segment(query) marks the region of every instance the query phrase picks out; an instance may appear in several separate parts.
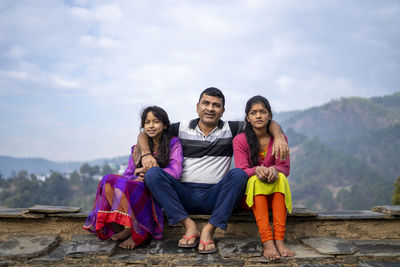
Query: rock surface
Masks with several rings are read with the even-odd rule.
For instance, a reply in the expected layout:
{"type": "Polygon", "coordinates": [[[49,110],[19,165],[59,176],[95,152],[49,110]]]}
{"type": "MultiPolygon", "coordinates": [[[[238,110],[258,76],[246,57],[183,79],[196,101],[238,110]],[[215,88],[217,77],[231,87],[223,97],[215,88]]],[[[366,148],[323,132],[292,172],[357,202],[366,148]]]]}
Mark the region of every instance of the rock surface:
{"type": "Polygon", "coordinates": [[[69,243],[67,248],[66,257],[74,258],[78,258],[91,256],[96,255],[105,255],[109,256],[113,253],[117,246],[117,242],[110,239],[102,241],[98,239],[96,235],[74,235],[69,243]]]}
{"type": "Polygon", "coordinates": [[[56,213],[73,213],[78,212],[82,209],[79,207],[59,206],[54,206],[40,205],[36,205],[32,207],[24,210],[24,213],[28,213],[26,212],[33,213],[43,213],[47,214],[56,213]]]}
{"type": "Polygon", "coordinates": [[[318,252],[322,254],[329,255],[349,255],[354,254],[357,250],[356,246],[355,246],[350,242],[341,238],[335,237],[308,237],[300,239],[302,240],[300,241],[309,246],[318,252]]]}
{"type": "Polygon", "coordinates": [[[0,257],[4,259],[26,259],[43,255],[48,253],[48,251],[57,246],[60,241],[60,237],[56,235],[22,235],[18,236],[12,236],[5,240],[0,242],[0,257]]]}
{"type": "Polygon", "coordinates": [[[372,208],[373,211],[378,212],[379,212],[396,216],[400,216],[400,205],[387,205],[385,206],[377,206],[372,208]]]}
{"type": "Polygon", "coordinates": [[[380,219],[388,217],[388,215],[372,211],[366,210],[342,210],[338,211],[327,211],[319,212],[318,214],[318,218],[321,219],[347,219],[345,220],[354,219],[380,219]]]}

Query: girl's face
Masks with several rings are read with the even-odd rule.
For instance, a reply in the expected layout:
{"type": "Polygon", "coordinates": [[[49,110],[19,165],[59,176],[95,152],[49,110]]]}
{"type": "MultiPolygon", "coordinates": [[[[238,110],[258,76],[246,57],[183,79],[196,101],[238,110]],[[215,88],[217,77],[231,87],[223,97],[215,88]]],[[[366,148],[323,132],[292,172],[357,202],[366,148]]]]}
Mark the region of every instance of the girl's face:
{"type": "Polygon", "coordinates": [[[271,119],[271,115],[267,108],[266,108],[260,103],[255,103],[251,108],[246,117],[247,121],[251,124],[254,129],[266,129],[266,127],[268,123],[271,119]]]}
{"type": "Polygon", "coordinates": [[[151,111],[147,113],[146,118],[144,124],[144,130],[147,135],[152,139],[160,137],[162,133],[166,128],[162,122],[162,121],[155,117],[153,113],[151,111]]]}

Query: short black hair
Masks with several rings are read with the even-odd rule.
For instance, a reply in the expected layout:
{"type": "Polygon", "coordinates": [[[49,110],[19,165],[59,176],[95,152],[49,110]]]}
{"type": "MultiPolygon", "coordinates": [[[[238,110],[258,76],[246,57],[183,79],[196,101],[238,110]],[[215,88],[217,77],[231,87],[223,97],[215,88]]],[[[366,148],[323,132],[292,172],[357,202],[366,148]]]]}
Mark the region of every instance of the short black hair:
{"type": "Polygon", "coordinates": [[[225,104],[225,98],[222,92],[222,91],[215,87],[208,87],[210,88],[206,88],[201,94],[199,98],[199,103],[204,93],[205,94],[211,96],[217,97],[222,99],[223,105],[224,108],[225,104]]]}

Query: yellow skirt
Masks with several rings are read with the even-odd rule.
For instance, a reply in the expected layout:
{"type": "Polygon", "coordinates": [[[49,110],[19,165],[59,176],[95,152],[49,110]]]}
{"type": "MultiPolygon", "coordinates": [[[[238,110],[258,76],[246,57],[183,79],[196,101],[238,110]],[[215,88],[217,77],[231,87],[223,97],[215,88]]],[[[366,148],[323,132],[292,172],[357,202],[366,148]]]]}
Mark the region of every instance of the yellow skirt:
{"type": "Polygon", "coordinates": [[[288,181],[285,175],[279,172],[278,174],[278,178],[275,182],[271,183],[264,182],[259,180],[256,175],[251,176],[248,180],[246,190],[246,202],[249,207],[253,206],[254,202],[253,203],[254,196],[259,195],[269,195],[278,192],[284,194],[285,198],[285,204],[287,209],[289,213],[292,213],[292,206],[291,193],[288,181]]]}

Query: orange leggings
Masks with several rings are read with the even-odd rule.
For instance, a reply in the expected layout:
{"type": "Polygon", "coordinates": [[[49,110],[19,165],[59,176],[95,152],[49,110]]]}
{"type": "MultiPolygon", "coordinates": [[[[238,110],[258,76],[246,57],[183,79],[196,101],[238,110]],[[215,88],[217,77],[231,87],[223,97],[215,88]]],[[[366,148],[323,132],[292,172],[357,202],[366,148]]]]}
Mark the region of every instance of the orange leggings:
{"type": "Polygon", "coordinates": [[[259,230],[261,237],[262,242],[270,240],[284,240],[285,228],[287,212],[285,204],[285,199],[284,194],[280,193],[274,193],[270,195],[258,195],[254,196],[254,204],[252,208],[259,230]],[[271,227],[269,221],[269,207],[271,207],[273,216],[273,228],[274,236],[272,233],[271,227]]]}

